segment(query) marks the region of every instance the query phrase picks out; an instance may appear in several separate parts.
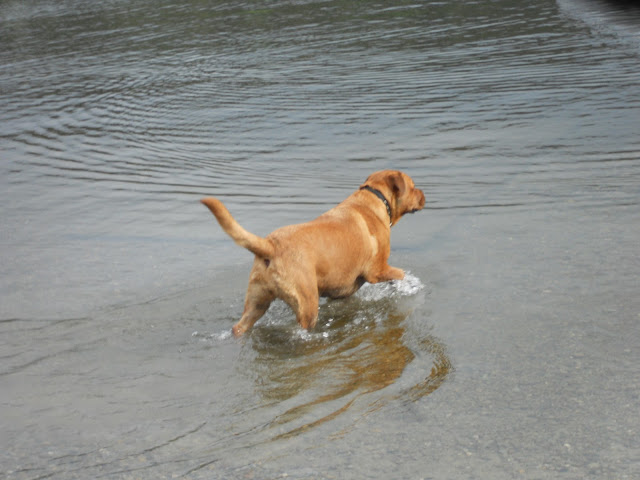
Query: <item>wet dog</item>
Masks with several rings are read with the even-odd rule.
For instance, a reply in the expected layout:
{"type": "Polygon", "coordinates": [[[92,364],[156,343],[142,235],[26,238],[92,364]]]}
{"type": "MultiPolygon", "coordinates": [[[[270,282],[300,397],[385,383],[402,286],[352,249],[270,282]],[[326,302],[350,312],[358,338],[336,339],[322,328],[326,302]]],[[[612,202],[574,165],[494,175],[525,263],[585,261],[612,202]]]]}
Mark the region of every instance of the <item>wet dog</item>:
{"type": "Polygon", "coordinates": [[[390,253],[390,229],[403,215],[422,209],[425,203],[424,193],[416,187],[409,176],[399,171],[386,170],[374,173],[352,194],[340,204],[310,222],[282,227],[263,238],[248,232],[236,222],[222,202],[214,198],[205,198],[200,201],[209,208],[225,231],[236,243],[252,252],[255,258],[246,295],[243,315],[233,328],[233,335],[240,336],[252,327],[264,314],[273,300],[279,297],[292,308],[301,327],[311,329],[315,326],[318,314],[319,297],[342,298],[355,293],[365,282],[374,283],[404,279],[404,271],[387,264],[390,253]]]}

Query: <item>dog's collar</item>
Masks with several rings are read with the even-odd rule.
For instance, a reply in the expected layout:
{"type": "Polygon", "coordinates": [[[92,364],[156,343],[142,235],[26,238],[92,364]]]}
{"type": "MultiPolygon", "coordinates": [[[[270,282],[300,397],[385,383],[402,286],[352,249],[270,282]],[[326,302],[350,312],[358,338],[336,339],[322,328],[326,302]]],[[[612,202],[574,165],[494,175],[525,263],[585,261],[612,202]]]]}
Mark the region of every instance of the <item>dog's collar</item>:
{"type": "Polygon", "coordinates": [[[386,208],[390,221],[389,225],[392,226],[392,214],[390,205],[386,198],[380,191],[369,186],[364,186],[359,189],[361,190],[365,190],[369,191],[378,197],[384,204],[386,208]]]}

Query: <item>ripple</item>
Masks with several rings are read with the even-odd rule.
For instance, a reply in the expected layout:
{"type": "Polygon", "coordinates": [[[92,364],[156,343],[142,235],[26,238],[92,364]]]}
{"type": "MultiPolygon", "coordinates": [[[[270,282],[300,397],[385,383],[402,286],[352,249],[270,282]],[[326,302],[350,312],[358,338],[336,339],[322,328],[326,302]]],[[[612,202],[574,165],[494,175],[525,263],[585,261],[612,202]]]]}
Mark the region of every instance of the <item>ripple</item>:
{"type": "MultiPolygon", "coordinates": [[[[199,7],[203,17],[195,24],[191,13],[179,6],[165,6],[150,16],[143,29],[121,4],[107,11],[98,6],[83,6],[80,18],[70,18],[66,9],[43,8],[31,14],[42,22],[71,27],[68,36],[24,22],[25,9],[15,9],[6,17],[16,40],[7,53],[12,68],[1,136],[15,156],[16,170],[28,169],[36,186],[45,189],[66,178],[83,199],[87,183],[100,182],[99,194],[106,199],[113,192],[130,192],[130,201],[145,193],[139,209],[151,204],[153,197],[175,195],[184,206],[201,194],[232,195],[243,206],[254,203],[259,190],[268,205],[282,204],[294,210],[305,204],[330,205],[341,196],[327,198],[304,184],[317,184],[323,175],[331,180],[323,183],[351,186],[362,177],[361,166],[345,165],[344,160],[372,161],[379,165],[405,163],[421,181],[441,177],[428,206],[436,210],[541,207],[565,202],[565,194],[531,197],[520,192],[538,188],[543,172],[527,180],[522,164],[533,159],[548,161],[545,150],[566,143],[564,157],[577,162],[584,156],[603,157],[584,146],[602,139],[609,145],[630,132],[627,119],[637,107],[633,68],[624,53],[611,54],[609,48],[594,49],[592,43],[567,31],[553,8],[531,4],[526,11],[503,5],[498,16],[474,4],[463,10],[437,3],[386,8],[326,5],[317,10],[313,1],[297,5],[275,4],[259,11],[246,3],[199,7]],[[38,60],[37,40],[48,35],[61,43],[72,40],[76,57],[55,53],[38,60]],[[607,114],[618,134],[603,135],[600,115],[607,114]],[[559,133],[577,117],[576,134],[559,133]],[[499,182],[502,175],[521,176],[517,181],[499,182]],[[223,34],[231,29],[243,32],[241,37],[223,34]],[[330,175],[335,168],[345,169],[347,175],[330,175]],[[551,117],[560,125],[548,125],[551,117]]],[[[633,203],[633,193],[625,186],[623,198],[579,196],[577,203],[633,203]]],[[[9,181],[24,184],[24,176],[11,175],[9,181]]]]}

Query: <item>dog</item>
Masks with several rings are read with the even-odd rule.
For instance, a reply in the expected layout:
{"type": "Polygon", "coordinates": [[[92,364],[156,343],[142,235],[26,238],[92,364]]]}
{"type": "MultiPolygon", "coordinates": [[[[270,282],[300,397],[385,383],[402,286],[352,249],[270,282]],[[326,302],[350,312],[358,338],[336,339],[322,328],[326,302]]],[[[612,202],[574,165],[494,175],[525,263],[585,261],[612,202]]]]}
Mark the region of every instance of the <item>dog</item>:
{"type": "Polygon", "coordinates": [[[288,304],[293,311],[300,326],[306,330],[314,329],[318,317],[319,297],[341,298],[353,295],[365,282],[376,283],[404,279],[404,270],[387,265],[390,252],[390,229],[403,215],[424,209],[425,196],[408,175],[396,170],[385,170],[371,174],[360,188],[335,207],[310,222],[282,227],[263,237],[252,234],[241,226],[218,199],[210,197],[200,200],[210,210],[226,233],[239,245],[247,249],[255,255],[247,289],[242,317],[232,328],[234,336],[239,337],[249,330],[265,313],[272,302],[278,297],[288,304]]]}

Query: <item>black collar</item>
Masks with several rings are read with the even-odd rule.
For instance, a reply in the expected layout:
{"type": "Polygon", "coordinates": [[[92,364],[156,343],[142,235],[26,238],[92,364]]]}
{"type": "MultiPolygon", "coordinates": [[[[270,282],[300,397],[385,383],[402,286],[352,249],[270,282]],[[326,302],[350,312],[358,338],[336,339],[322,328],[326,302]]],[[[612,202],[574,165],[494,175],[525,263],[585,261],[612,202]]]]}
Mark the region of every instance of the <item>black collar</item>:
{"type": "Polygon", "coordinates": [[[386,208],[388,215],[389,215],[390,223],[389,225],[392,226],[392,217],[391,208],[389,203],[383,194],[378,190],[368,186],[364,186],[359,189],[361,190],[365,190],[369,191],[378,197],[384,204],[386,208]]]}

